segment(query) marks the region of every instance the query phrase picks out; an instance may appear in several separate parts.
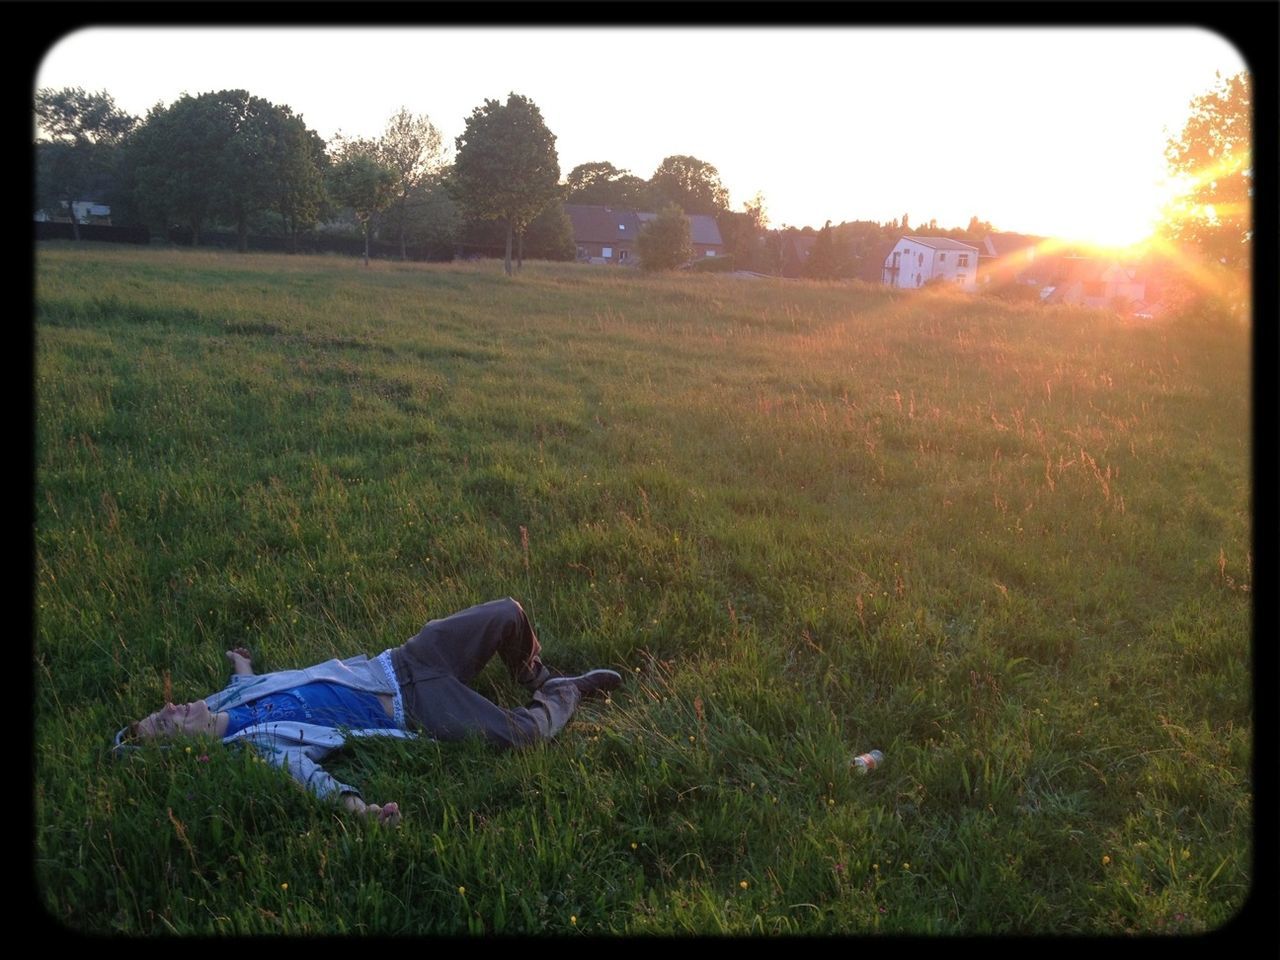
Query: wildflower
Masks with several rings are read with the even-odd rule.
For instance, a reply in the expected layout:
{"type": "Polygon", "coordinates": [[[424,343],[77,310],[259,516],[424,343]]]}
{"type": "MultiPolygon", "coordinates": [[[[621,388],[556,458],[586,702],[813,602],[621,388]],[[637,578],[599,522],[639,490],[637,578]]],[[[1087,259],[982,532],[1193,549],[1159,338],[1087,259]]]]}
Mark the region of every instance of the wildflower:
{"type": "Polygon", "coordinates": [[[746,880],[742,880],[739,885],[741,889],[746,890],[749,886],[749,882],[746,880]]]}
{"type": "Polygon", "coordinates": [[[878,872],[879,868],[879,864],[877,863],[873,863],[872,866],[873,871],[874,871],[878,872]]]}
{"type": "Polygon", "coordinates": [[[203,754],[198,757],[198,761],[202,763],[210,763],[210,758],[208,754],[203,754]]]}
{"type": "Polygon", "coordinates": [[[1111,858],[1107,855],[1103,855],[1101,862],[1104,867],[1109,865],[1111,862],[1111,858]]]}
{"type": "Polygon", "coordinates": [[[837,862],[834,867],[836,873],[842,875],[845,871],[845,866],[843,862],[837,862]]]}
{"type": "Polygon", "coordinates": [[[688,739],[691,744],[695,742],[696,738],[692,735],[691,734],[688,738],[688,739]]]}
{"type": "Polygon", "coordinates": [[[577,919],[576,915],[571,915],[570,918],[570,922],[573,926],[577,924],[577,919]]]}
{"type": "Polygon", "coordinates": [[[187,745],[184,749],[184,753],[190,754],[191,752],[191,747],[187,745]]]}
{"type": "Polygon", "coordinates": [[[1181,852],[1181,857],[1184,861],[1190,858],[1191,854],[1188,848],[1184,848],[1181,852]]]}
{"type": "Polygon", "coordinates": [[[282,882],[280,885],[280,889],[287,892],[289,884],[286,882],[282,882]]]}
{"type": "Polygon", "coordinates": [[[907,870],[909,871],[911,866],[909,862],[903,862],[902,865],[902,869],[907,870]]]}
{"type": "Polygon", "coordinates": [[[835,802],[834,798],[828,798],[828,805],[831,806],[835,804],[835,802]]]}
{"type": "Polygon", "coordinates": [[[638,849],[638,847],[637,843],[633,841],[630,845],[633,851],[638,849]]]}
{"type": "Polygon", "coordinates": [[[458,889],[458,894],[465,896],[466,890],[465,886],[460,886],[456,889],[458,889]]]}

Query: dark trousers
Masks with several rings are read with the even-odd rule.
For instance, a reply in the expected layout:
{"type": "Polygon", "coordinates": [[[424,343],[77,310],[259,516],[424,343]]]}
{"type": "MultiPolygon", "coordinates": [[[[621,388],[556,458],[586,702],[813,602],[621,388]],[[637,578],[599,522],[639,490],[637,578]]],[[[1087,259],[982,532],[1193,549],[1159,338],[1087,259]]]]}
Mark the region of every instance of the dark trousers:
{"type": "Polygon", "coordinates": [[[456,740],[477,734],[502,747],[520,747],[555,736],[575,711],[581,694],[572,684],[562,684],[548,692],[539,688],[548,674],[540,659],[540,646],[525,612],[516,600],[508,598],[474,606],[445,618],[429,621],[416,636],[390,654],[410,728],[418,728],[437,740],[456,740]],[[500,657],[517,683],[534,692],[528,706],[510,710],[497,706],[468,685],[495,654],[500,657]]]}

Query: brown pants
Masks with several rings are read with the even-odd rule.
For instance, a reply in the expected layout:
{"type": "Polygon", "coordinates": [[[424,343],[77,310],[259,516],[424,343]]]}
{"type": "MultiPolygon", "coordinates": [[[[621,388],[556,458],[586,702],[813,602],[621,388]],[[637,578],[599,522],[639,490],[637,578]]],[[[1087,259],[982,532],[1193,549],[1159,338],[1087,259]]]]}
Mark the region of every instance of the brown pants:
{"type": "Polygon", "coordinates": [[[521,747],[555,736],[575,711],[581,695],[573,684],[565,684],[546,692],[539,689],[548,674],[539,657],[540,645],[524,610],[516,600],[508,598],[474,606],[445,618],[429,621],[416,636],[392,652],[391,656],[409,725],[438,740],[456,740],[477,734],[502,747],[521,747]],[[467,686],[496,653],[500,657],[517,683],[534,691],[529,706],[510,710],[498,706],[467,686]]]}

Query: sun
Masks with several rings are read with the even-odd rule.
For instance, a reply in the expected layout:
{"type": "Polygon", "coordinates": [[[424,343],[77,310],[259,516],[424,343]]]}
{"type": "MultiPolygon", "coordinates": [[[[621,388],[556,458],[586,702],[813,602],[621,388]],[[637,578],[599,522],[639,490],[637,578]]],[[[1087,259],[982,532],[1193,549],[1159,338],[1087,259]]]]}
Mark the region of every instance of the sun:
{"type": "Polygon", "coordinates": [[[1114,184],[1108,187],[1082,190],[1062,213],[1063,226],[1056,234],[1064,240],[1088,246],[1101,251],[1136,253],[1146,249],[1158,234],[1164,217],[1184,186],[1167,176],[1142,185],[1128,185],[1114,184]]]}

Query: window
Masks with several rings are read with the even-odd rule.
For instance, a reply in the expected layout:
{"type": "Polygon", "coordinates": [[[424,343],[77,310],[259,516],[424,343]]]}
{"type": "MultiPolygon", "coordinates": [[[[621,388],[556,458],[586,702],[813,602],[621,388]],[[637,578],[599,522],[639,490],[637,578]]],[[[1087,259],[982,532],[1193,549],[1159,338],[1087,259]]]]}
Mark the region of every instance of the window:
{"type": "Polygon", "coordinates": [[[918,253],[918,266],[922,266],[924,258],[922,253],[918,253]]]}
{"type": "Polygon", "coordinates": [[[944,252],[940,253],[939,254],[939,260],[940,262],[945,261],[946,253],[944,252]]]}
{"type": "Polygon", "coordinates": [[[619,224],[617,228],[621,231],[625,231],[626,227],[625,228],[625,224],[619,224]]]}
{"type": "Polygon", "coordinates": [[[714,257],[716,254],[715,250],[711,249],[707,249],[704,255],[708,257],[714,257]]]}
{"type": "Polygon", "coordinates": [[[629,258],[629,251],[625,249],[619,250],[619,261],[627,261],[629,258]]]}
{"type": "Polygon", "coordinates": [[[958,266],[963,267],[967,267],[968,263],[968,255],[963,253],[958,255],[958,266]]]}
{"type": "Polygon", "coordinates": [[[601,256],[606,259],[611,259],[613,254],[613,248],[606,246],[602,248],[601,256]]]}

